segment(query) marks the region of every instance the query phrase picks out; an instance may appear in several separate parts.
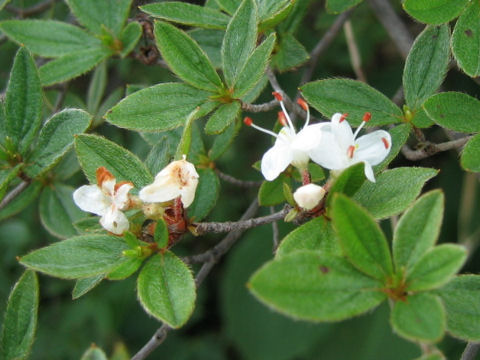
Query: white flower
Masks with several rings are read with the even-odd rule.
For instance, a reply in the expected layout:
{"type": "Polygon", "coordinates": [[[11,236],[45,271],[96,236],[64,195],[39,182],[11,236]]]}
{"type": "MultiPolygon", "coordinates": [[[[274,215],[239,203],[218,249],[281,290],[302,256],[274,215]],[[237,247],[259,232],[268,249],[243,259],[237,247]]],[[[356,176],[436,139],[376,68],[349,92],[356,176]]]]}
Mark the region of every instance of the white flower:
{"type": "Polygon", "coordinates": [[[293,195],[295,202],[302,208],[308,211],[313,209],[318,206],[320,202],[323,198],[326,192],[323,187],[312,183],[302,186],[295,191],[293,195]]]}
{"type": "Polygon", "coordinates": [[[276,178],[291,164],[301,170],[306,169],[310,158],[309,154],[319,143],[321,134],[320,129],[324,124],[309,125],[310,114],[307,104],[300,98],[299,103],[307,112],[307,117],[306,122],[302,130],[297,133],[283,103],[282,97],[279,93],[275,92],[273,94],[280,103],[283,111],[279,113],[279,120],[284,126],[278,134],[255,125],[249,117],[244,119],[245,124],[270,135],[277,137],[274,146],[267,151],[262,158],[261,165],[261,171],[267,181],[271,181],[276,178]]]}
{"type": "Polygon", "coordinates": [[[180,196],[184,208],[186,208],[194,201],[195,193],[198,183],[199,176],[193,164],[187,161],[184,154],[182,160],[174,161],[168,165],[157,174],[153,183],[141,189],[139,196],[142,201],[151,203],[158,202],[164,202],[172,200],[180,196]]]}
{"type": "Polygon", "coordinates": [[[345,119],[346,115],[337,113],[332,116],[331,122],[322,127],[322,140],[319,146],[313,149],[310,154],[312,160],[323,167],[332,170],[342,170],[354,164],[361,162],[365,163],[365,174],[368,180],[375,182],[374,173],[372,167],[382,162],[391,150],[391,135],[386,131],[382,130],[378,130],[363,136],[356,138],[360,130],[371,117],[370,112],[364,115],[362,123],[353,134],[351,127],[345,119]]]}
{"type": "Polygon", "coordinates": [[[73,198],[76,205],[84,211],[93,213],[101,217],[100,224],[108,231],[115,234],[120,235],[129,228],[129,223],[127,218],[123,212],[129,205],[129,198],[128,193],[133,187],[132,183],[128,182],[123,182],[116,184],[116,179],[105,167],[101,167],[96,170],[97,185],[84,185],[77,189],[73,194],[73,198]]]}

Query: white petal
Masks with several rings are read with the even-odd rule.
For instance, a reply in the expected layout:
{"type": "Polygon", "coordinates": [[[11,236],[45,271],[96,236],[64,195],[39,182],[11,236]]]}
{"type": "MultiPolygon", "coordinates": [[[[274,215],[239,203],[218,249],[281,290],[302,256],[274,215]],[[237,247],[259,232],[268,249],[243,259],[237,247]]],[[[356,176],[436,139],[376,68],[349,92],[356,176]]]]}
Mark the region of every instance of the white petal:
{"type": "Polygon", "coordinates": [[[321,140],[322,132],[321,134],[322,128],[328,125],[328,123],[321,123],[307,126],[302,129],[295,137],[293,143],[292,141],[291,147],[296,150],[300,150],[306,152],[308,152],[319,145],[321,140]]]}
{"type": "Polygon", "coordinates": [[[368,162],[371,166],[376,165],[382,162],[387,156],[391,149],[391,138],[390,134],[386,131],[382,130],[378,130],[369,134],[362,136],[355,141],[356,145],[358,146],[354,153],[354,159],[357,163],[361,161],[368,162]]]}
{"type": "Polygon", "coordinates": [[[354,138],[352,130],[347,120],[340,121],[342,117],[338,112],[332,116],[331,125],[332,131],[339,146],[347,151],[348,147],[354,144],[354,138]]]}
{"type": "Polygon", "coordinates": [[[261,165],[261,171],[264,176],[266,180],[271,181],[278,177],[280,173],[286,169],[293,159],[293,155],[290,147],[280,143],[276,144],[266,152],[262,158],[261,165]]]}
{"type": "Polygon", "coordinates": [[[177,198],[180,194],[180,187],[176,183],[168,182],[161,182],[156,179],[154,183],[146,186],[140,190],[139,195],[140,199],[144,202],[148,202],[152,203],[157,202],[165,202],[177,198]]]}
{"type": "Polygon", "coordinates": [[[113,198],[113,202],[116,207],[121,210],[124,210],[125,206],[127,206],[129,202],[129,198],[128,193],[133,187],[134,186],[130,183],[124,183],[117,189],[115,193],[113,198]]]}
{"type": "Polygon", "coordinates": [[[365,175],[368,180],[372,182],[376,182],[372,166],[369,163],[365,162],[364,163],[364,169],[365,175]]]}
{"type": "Polygon", "coordinates": [[[73,198],[75,203],[78,207],[84,211],[88,212],[93,213],[100,216],[104,215],[112,203],[111,198],[105,195],[100,189],[97,185],[84,185],[77,189],[73,194],[73,198]]]}
{"type": "Polygon", "coordinates": [[[306,210],[311,210],[317,206],[323,198],[326,192],[321,186],[312,183],[303,186],[299,188],[294,192],[293,196],[296,203],[302,208],[306,210]]]}
{"type": "Polygon", "coordinates": [[[120,236],[124,232],[129,229],[129,223],[127,218],[123,212],[119,211],[115,206],[111,206],[104,215],[100,218],[100,223],[106,230],[120,236]]]}
{"type": "Polygon", "coordinates": [[[338,144],[330,126],[325,126],[321,128],[321,140],[319,144],[309,152],[311,159],[316,163],[323,167],[328,169],[335,170],[342,169],[348,166],[349,162],[347,155],[347,150],[342,148],[338,144]]]}
{"type": "Polygon", "coordinates": [[[194,200],[196,190],[198,183],[198,179],[195,178],[190,181],[188,186],[186,186],[180,189],[180,194],[182,203],[184,208],[186,208],[192,204],[194,200]]]}
{"type": "Polygon", "coordinates": [[[103,192],[107,195],[113,196],[114,192],[114,189],[116,182],[115,178],[112,179],[103,181],[101,185],[101,188],[103,192]]]}

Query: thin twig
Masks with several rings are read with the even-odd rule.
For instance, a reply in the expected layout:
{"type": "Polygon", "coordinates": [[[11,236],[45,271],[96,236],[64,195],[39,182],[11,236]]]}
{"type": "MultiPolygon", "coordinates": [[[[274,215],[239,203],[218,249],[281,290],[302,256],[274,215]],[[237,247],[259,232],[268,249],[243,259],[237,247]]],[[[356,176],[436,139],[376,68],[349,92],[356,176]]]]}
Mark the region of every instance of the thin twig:
{"type": "Polygon", "coordinates": [[[278,107],[279,105],[278,101],[275,99],[263,104],[257,104],[243,103],[242,101],[242,110],[255,113],[260,112],[265,112],[270,111],[278,107]]]}
{"type": "Polygon", "coordinates": [[[35,5],[25,9],[19,8],[9,4],[5,6],[5,9],[10,12],[13,13],[21,18],[27,17],[33,15],[40,13],[46,10],[52,6],[55,2],[57,0],[46,0],[44,1],[39,3],[35,5]]]}
{"type": "MultiPolygon", "coordinates": [[[[273,249],[273,253],[275,253],[278,247],[279,243],[279,230],[278,223],[276,222],[272,222],[272,231],[273,249]]],[[[272,205],[270,208],[270,212],[272,215],[275,214],[275,209],[272,205]]]]}
{"type": "MultiPolygon", "coordinates": [[[[205,261],[201,268],[196,275],[195,281],[197,288],[201,284],[221,256],[223,256],[240,237],[245,230],[233,230],[217,245],[219,248],[215,256],[209,256],[205,261]]],[[[172,329],[164,323],[155,333],[152,337],[130,360],[143,360],[160,345],[161,345],[166,338],[168,331],[172,329]]],[[[256,198],[242,216],[240,220],[245,220],[253,216],[258,209],[258,203],[256,198]]]]}
{"type": "Polygon", "coordinates": [[[23,181],[18,185],[5,196],[0,203],[0,210],[4,208],[27,188],[30,183],[31,182],[25,181],[23,181]]]}
{"type": "Polygon", "coordinates": [[[397,48],[404,59],[406,59],[414,40],[407,28],[390,4],[389,0],[367,0],[370,6],[376,14],[376,16],[388,33],[390,37],[394,42],[397,48]]]}
{"type": "Polygon", "coordinates": [[[257,187],[261,185],[263,181],[257,181],[241,180],[234,177],[230,175],[224,173],[217,169],[215,169],[215,171],[220,178],[221,179],[231,184],[239,187],[248,188],[257,187]]]}
{"type": "Polygon", "coordinates": [[[310,59],[308,65],[303,74],[300,82],[300,86],[310,81],[312,77],[317,64],[319,59],[322,54],[329,46],[341,29],[343,25],[350,15],[354,9],[351,9],[341,14],[337,17],[335,21],[332,25],[323,36],[311,52],[310,55],[310,59]]]}
{"type": "Polygon", "coordinates": [[[365,74],[362,68],[361,62],[361,58],[360,54],[355,38],[351,22],[352,21],[348,20],[344,24],[344,30],[348,48],[353,70],[355,72],[357,79],[361,81],[366,83],[367,81],[365,74]]]}
{"type": "Polygon", "coordinates": [[[251,219],[239,221],[231,222],[210,222],[196,223],[192,225],[195,226],[195,232],[200,235],[207,233],[224,233],[229,232],[235,230],[245,230],[250,228],[259,226],[277,221],[283,219],[290,209],[286,206],[284,209],[278,212],[269,215],[251,219]]]}
{"type": "Polygon", "coordinates": [[[480,343],[476,343],[468,342],[468,343],[462,355],[460,360],[475,360],[475,358],[480,349],[480,343]]]}
{"type": "Polygon", "coordinates": [[[413,150],[405,144],[402,148],[402,153],[408,160],[415,161],[421,160],[429,157],[439,152],[447,151],[452,149],[456,149],[460,148],[465,145],[472,136],[467,136],[462,138],[438,144],[429,143],[421,149],[417,150],[413,150]]]}

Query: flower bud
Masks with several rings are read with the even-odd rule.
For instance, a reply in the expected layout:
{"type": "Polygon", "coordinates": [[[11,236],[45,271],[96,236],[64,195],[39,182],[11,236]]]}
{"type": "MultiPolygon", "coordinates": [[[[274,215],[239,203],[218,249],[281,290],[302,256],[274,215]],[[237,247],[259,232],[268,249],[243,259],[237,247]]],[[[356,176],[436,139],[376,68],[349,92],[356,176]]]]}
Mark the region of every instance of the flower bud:
{"type": "Polygon", "coordinates": [[[323,198],[326,192],[321,186],[312,183],[300,187],[294,192],[293,196],[298,206],[307,211],[311,210],[318,206],[320,202],[323,198]]]}

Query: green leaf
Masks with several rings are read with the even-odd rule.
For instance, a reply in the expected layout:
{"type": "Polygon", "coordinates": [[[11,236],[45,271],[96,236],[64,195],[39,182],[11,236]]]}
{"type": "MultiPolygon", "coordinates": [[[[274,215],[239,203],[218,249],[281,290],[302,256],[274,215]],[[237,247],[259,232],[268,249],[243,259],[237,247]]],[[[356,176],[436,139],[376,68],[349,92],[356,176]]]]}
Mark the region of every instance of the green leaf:
{"type": "Polygon", "coordinates": [[[79,209],[73,201],[73,194],[74,188],[58,183],[56,183],[51,186],[45,187],[41,194],[39,207],[40,219],[44,227],[53,235],[61,239],[63,239],[74,236],[78,234],[73,224],[75,222],[85,216],[84,212],[79,209]]]}
{"type": "Polygon", "coordinates": [[[255,47],[257,38],[257,7],[254,0],[243,0],[241,4],[236,11],[227,27],[222,46],[222,59],[224,78],[229,88],[233,88],[242,70],[255,47]]]}
{"type": "Polygon", "coordinates": [[[211,29],[225,29],[230,19],[227,15],[217,10],[203,6],[174,1],[170,2],[166,2],[149,4],[140,7],[140,9],[154,17],[186,25],[211,29]]]}
{"type": "Polygon", "coordinates": [[[103,35],[102,25],[111,31],[116,35],[121,31],[128,16],[132,0],[104,0],[100,1],[94,0],[65,0],[77,19],[81,24],[93,32],[100,35],[103,35]]]}
{"type": "Polygon", "coordinates": [[[7,189],[9,184],[16,178],[19,171],[23,168],[23,164],[17,164],[15,167],[2,170],[0,170],[0,200],[3,198],[7,189]]]}
{"type": "Polygon", "coordinates": [[[216,109],[209,119],[205,127],[205,133],[210,134],[218,134],[223,132],[228,126],[232,124],[240,113],[241,105],[239,101],[233,101],[233,102],[221,105],[220,107],[216,109]]]}
{"type": "Polygon", "coordinates": [[[77,229],[80,234],[104,233],[104,228],[100,225],[98,217],[94,216],[89,216],[81,219],[73,223],[74,227],[77,229]]]}
{"type": "Polygon", "coordinates": [[[179,328],[185,323],[193,312],[196,295],[195,283],[190,269],[177,257],[172,253],[168,251],[161,255],[155,255],[144,266],[139,275],[137,284],[138,298],[147,313],[162,321],[173,328],[179,328]]]}
{"type": "Polygon", "coordinates": [[[431,24],[439,24],[446,23],[457,17],[462,11],[468,2],[470,0],[405,0],[402,5],[406,12],[420,22],[431,24]]]}
{"type": "Polygon", "coordinates": [[[75,300],[79,298],[97,286],[104,278],[104,274],[100,274],[95,276],[76,280],[74,288],[72,291],[72,299],[75,300]]]}
{"type": "Polygon", "coordinates": [[[146,159],[145,160],[145,164],[151,174],[156,174],[162,170],[170,161],[174,155],[174,151],[170,149],[170,148],[167,136],[164,136],[162,141],[152,147],[146,159]]]}
{"type": "Polygon", "coordinates": [[[129,258],[124,262],[109,272],[106,277],[110,280],[123,280],[129,277],[135,273],[139,269],[145,259],[141,258],[136,258],[129,258]]]}
{"type": "Polygon", "coordinates": [[[452,51],[459,66],[465,73],[472,77],[476,77],[480,75],[480,4],[476,1],[472,1],[463,14],[458,19],[452,35],[452,51]]]}
{"type": "Polygon", "coordinates": [[[421,291],[430,290],[441,286],[445,284],[458,272],[465,262],[467,255],[466,249],[462,246],[454,244],[443,244],[431,249],[424,254],[407,274],[407,289],[410,291],[421,291]]]}
{"type": "Polygon", "coordinates": [[[283,184],[285,181],[290,187],[291,183],[291,178],[286,176],[285,174],[282,174],[272,181],[264,181],[261,185],[258,194],[258,201],[261,206],[271,206],[280,204],[286,201],[283,191],[283,184]]]}
{"type": "Polygon", "coordinates": [[[120,52],[120,57],[124,58],[132,52],[139,40],[142,35],[142,26],[137,22],[130,22],[122,31],[119,36],[119,39],[122,45],[122,48],[120,52]]]}
{"type": "Polygon", "coordinates": [[[183,80],[193,86],[200,89],[216,92],[223,88],[223,84],[210,61],[206,55],[196,42],[187,34],[174,26],[160,21],[155,21],[155,35],[156,43],[164,59],[175,74],[183,80]]]}
{"type": "Polygon", "coordinates": [[[360,3],[363,0],[327,0],[326,5],[327,10],[332,13],[341,13],[347,10],[360,3]]]}
{"type": "Polygon", "coordinates": [[[345,113],[349,114],[348,120],[351,125],[359,125],[362,121],[363,116],[366,112],[370,112],[372,116],[367,126],[377,126],[395,123],[402,121],[403,115],[402,111],[387,97],[368,85],[360,81],[345,79],[327,79],[308,83],[301,87],[302,93],[306,100],[310,104],[324,115],[330,118],[335,112],[345,113]]]}
{"type": "Polygon", "coordinates": [[[4,6],[10,2],[10,0],[0,0],[0,10],[4,8],[4,6]]]}
{"type": "Polygon", "coordinates": [[[196,89],[186,84],[176,83],[162,83],[136,92],[126,97],[109,111],[106,115],[106,120],[116,126],[138,131],[163,131],[175,128],[183,124],[188,115],[197,107],[208,99],[209,93],[205,91],[196,89]]]}
{"type": "Polygon", "coordinates": [[[42,91],[36,67],[32,57],[25,48],[20,48],[16,54],[5,96],[5,134],[12,140],[18,151],[24,153],[28,148],[36,135],[41,124],[42,104],[42,91]]]}
{"type": "Polygon", "coordinates": [[[378,282],[360,273],[344,259],[330,254],[326,255],[315,252],[299,251],[273,261],[268,262],[251,277],[248,285],[251,292],[261,301],[273,309],[293,318],[314,321],[338,321],[358,315],[375,307],[383,301],[387,296],[378,290],[382,285],[378,282]]]}
{"type": "Polygon", "coordinates": [[[464,169],[475,172],[480,172],[480,134],[478,134],[468,141],[463,150],[461,156],[461,164],[464,169]]]}
{"type": "Polygon", "coordinates": [[[169,235],[168,227],[164,219],[163,218],[158,220],[155,229],[154,236],[154,240],[157,244],[159,248],[164,248],[168,245],[169,235]]]}
{"type": "Polygon", "coordinates": [[[235,84],[234,89],[233,97],[241,98],[251,90],[261,80],[265,73],[269,58],[274,46],[276,38],[275,34],[271,34],[262,44],[255,49],[246,62],[244,67],[241,71],[235,84]]]}
{"type": "Polygon", "coordinates": [[[241,127],[242,121],[234,121],[220,134],[217,136],[213,142],[211,149],[209,150],[208,157],[213,161],[217,160],[230,146],[237,135],[241,127]]]}
{"type": "Polygon", "coordinates": [[[342,171],[340,175],[335,179],[328,193],[326,205],[329,206],[331,205],[335,193],[342,193],[350,197],[354,195],[362,185],[365,181],[364,163],[359,163],[353,165],[346,169],[342,171]]]}
{"type": "Polygon", "coordinates": [[[437,240],[440,231],[444,209],[444,195],[439,189],[428,193],[419,198],[403,215],[396,226],[393,238],[393,255],[395,266],[398,272],[402,268],[408,270],[417,263],[420,258],[434,245],[437,240]]]}
{"type": "Polygon", "coordinates": [[[468,133],[473,132],[480,132],[480,101],[473,97],[463,93],[457,92],[446,92],[434,95],[427,100],[423,106],[429,117],[441,126],[451,130],[468,133]]]}
{"type": "Polygon", "coordinates": [[[397,301],[391,313],[391,317],[390,321],[394,331],[401,336],[409,340],[425,342],[434,342],[438,341],[443,337],[445,329],[445,310],[440,300],[437,296],[426,293],[420,293],[414,295],[408,296],[407,301],[397,301]]]}
{"type": "Polygon", "coordinates": [[[98,347],[94,344],[92,344],[88,350],[83,354],[80,360],[106,360],[108,359],[105,353],[102,349],[98,347]]]}
{"type": "Polygon", "coordinates": [[[421,108],[416,111],[412,112],[413,116],[411,123],[418,128],[426,128],[430,127],[435,124],[433,120],[427,115],[424,109],[425,108],[421,108]]]}
{"type": "Polygon", "coordinates": [[[478,300],[480,297],[480,276],[476,275],[462,275],[456,277],[442,288],[437,291],[442,299],[446,309],[447,317],[447,330],[454,336],[469,341],[480,342],[480,303],[478,300]]]}
{"type": "Polygon", "coordinates": [[[130,248],[121,237],[105,235],[86,235],[71,238],[64,240],[34,251],[20,258],[20,263],[25,266],[34,270],[56,277],[68,279],[72,279],[88,277],[105,273],[120,265],[129,259],[122,255],[122,251],[130,248]]]}
{"type": "Polygon", "coordinates": [[[26,359],[33,343],[36,329],[39,298],[39,290],[37,276],[33,271],[25,271],[12,290],[9,296],[2,329],[0,337],[0,357],[3,359],[26,359]]]}
{"type": "Polygon", "coordinates": [[[323,217],[317,217],[300,226],[286,236],[281,242],[276,252],[276,258],[278,259],[288,255],[297,251],[306,250],[313,251],[317,251],[324,254],[328,254],[341,255],[341,250],[338,243],[338,239],[332,227],[332,223],[323,217]]]}
{"type": "Polygon", "coordinates": [[[436,175],[438,171],[434,169],[411,167],[405,167],[385,171],[378,176],[375,183],[365,182],[353,197],[358,203],[367,209],[370,214],[377,219],[386,218],[397,214],[401,212],[406,208],[416,199],[425,183],[427,181],[436,175]]]}
{"type": "Polygon", "coordinates": [[[0,221],[15,215],[23,210],[34,201],[39,194],[42,189],[44,185],[40,182],[34,181],[13,200],[4,208],[0,210],[0,221]]]}
{"type": "Polygon", "coordinates": [[[54,169],[55,177],[56,180],[63,181],[67,180],[70,178],[80,170],[80,166],[77,159],[74,149],[71,149],[64,155],[54,169]]]}
{"type": "Polygon", "coordinates": [[[392,146],[390,151],[386,158],[379,164],[373,167],[376,174],[387,168],[390,163],[395,159],[400,152],[402,147],[406,142],[408,138],[411,129],[411,125],[407,124],[400,124],[388,130],[391,136],[392,142],[392,146]]]}
{"type": "Polygon", "coordinates": [[[175,155],[175,159],[180,160],[184,155],[186,156],[190,151],[192,140],[192,130],[193,122],[197,117],[200,109],[196,108],[192,113],[190,113],[185,122],[183,129],[182,135],[178,143],[175,155]]]}
{"type": "Polygon", "coordinates": [[[277,69],[281,72],[286,71],[301,65],[309,59],[309,55],[304,46],[292,35],[292,34],[288,33],[283,35],[279,38],[279,42],[275,54],[272,56],[271,65],[277,69]]]}
{"type": "Polygon", "coordinates": [[[295,1],[287,0],[271,0],[261,1],[257,0],[258,10],[258,18],[260,22],[258,27],[260,32],[265,32],[273,28],[284,20],[288,16],[292,9],[295,1]]]}
{"type": "Polygon", "coordinates": [[[27,47],[33,53],[45,57],[58,57],[73,53],[84,51],[87,48],[101,46],[101,41],[87,33],[78,27],[64,22],[49,20],[36,20],[25,19],[21,20],[8,20],[0,23],[0,29],[10,38],[19,44],[27,47]]]}
{"type": "Polygon", "coordinates": [[[200,221],[206,217],[214,207],[217,201],[220,191],[220,183],[218,177],[213,170],[209,168],[198,169],[199,177],[199,183],[196,190],[195,199],[188,209],[187,213],[189,218],[195,221],[200,221]]]}
{"type": "Polygon", "coordinates": [[[197,28],[189,31],[188,33],[199,45],[202,49],[205,52],[215,68],[220,68],[222,64],[221,55],[221,47],[222,45],[224,32],[216,30],[208,29],[203,29],[197,28]]]}
{"type": "Polygon", "coordinates": [[[120,146],[102,137],[82,134],[75,137],[75,149],[81,166],[88,180],[92,183],[96,183],[96,172],[97,168],[104,166],[116,177],[117,181],[130,181],[138,188],[145,186],[154,180],[143,163],[132,153],[120,146]]]}
{"type": "Polygon", "coordinates": [[[87,96],[87,104],[86,102],[88,112],[92,114],[96,114],[98,110],[101,101],[104,95],[107,82],[107,69],[106,62],[102,62],[95,70],[92,75],[88,89],[87,96]]]}
{"type": "Polygon", "coordinates": [[[344,253],[352,264],[361,271],[374,278],[383,281],[393,273],[393,269],[390,251],[386,238],[378,225],[372,217],[363,209],[343,194],[337,194],[334,198],[331,214],[333,219],[333,224],[338,236],[344,253]]]}
{"type": "Polygon", "coordinates": [[[54,116],[47,121],[41,130],[38,141],[31,155],[28,160],[32,165],[25,167],[26,174],[32,178],[36,177],[46,172],[57,163],[61,158],[73,145],[75,136],[86,131],[90,124],[91,117],[87,112],[77,109],[66,109],[54,115],[54,116]]]}
{"type": "Polygon", "coordinates": [[[241,2],[241,0],[215,0],[219,7],[226,12],[231,15],[234,14],[241,2]]]}
{"type": "Polygon", "coordinates": [[[90,47],[90,49],[79,52],[68,54],[53,60],[40,67],[39,72],[42,85],[46,86],[66,81],[81,75],[87,72],[111,55],[111,51],[105,48],[97,47],[90,47]]]}
{"type": "Polygon", "coordinates": [[[406,103],[411,110],[418,109],[428,97],[434,93],[441,85],[447,73],[449,61],[450,44],[449,27],[446,25],[437,27],[429,26],[417,37],[407,58],[403,75],[403,83],[406,103]]]}

